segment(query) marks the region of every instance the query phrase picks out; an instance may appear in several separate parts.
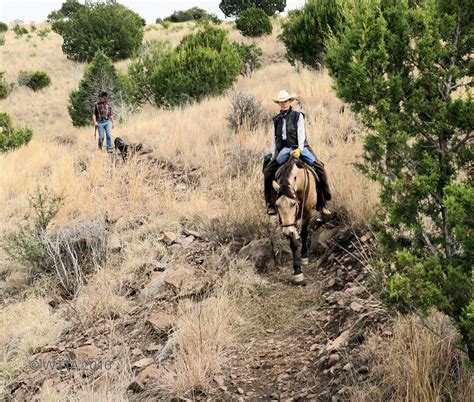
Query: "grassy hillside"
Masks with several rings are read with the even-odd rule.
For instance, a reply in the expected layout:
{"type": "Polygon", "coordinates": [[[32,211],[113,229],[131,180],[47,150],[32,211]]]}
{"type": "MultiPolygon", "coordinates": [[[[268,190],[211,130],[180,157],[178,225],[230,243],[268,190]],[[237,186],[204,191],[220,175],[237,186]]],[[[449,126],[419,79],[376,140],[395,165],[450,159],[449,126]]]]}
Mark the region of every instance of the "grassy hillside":
{"type": "MultiPolygon", "coordinates": [[[[259,352],[254,348],[274,338],[282,351],[293,341],[293,334],[301,334],[301,342],[329,341],[329,332],[323,337],[317,319],[310,318],[321,308],[323,285],[317,281],[339,275],[338,270],[318,273],[319,263],[311,266],[313,284],[306,289],[292,289],[283,279],[290,276],[290,265],[284,258],[279,268],[257,274],[252,264],[238,258],[232,248],[263,237],[282,243],[276,225],[265,215],[261,161],[270,148],[270,126],[265,124],[253,130],[247,128],[235,133],[227,127],[226,117],[232,104],[229,96],[205,99],[201,103],[174,110],[161,110],[148,105],[124,124],[117,125],[112,134],[133,143],[142,143],[154,149],[151,158],[133,158],[126,163],[97,150],[92,128],[73,128],[67,113],[68,93],[79,84],[84,66],[69,60],[61,53],[61,38],[52,32],[45,38],[15,38],[10,29],[0,53],[7,80],[15,83],[21,70],[44,70],[52,77],[52,85],[38,93],[17,85],[8,98],[0,101],[0,110],[10,113],[16,124],[30,126],[34,132],[32,141],[25,147],[0,155],[0,211],[1,235],[4,240],[17,230],[30,210],[29,199],[40,191],[63,196],[65,200],[48,228],[49,233],[68,233],[93,228],[108,241],[106,263],[82,266],[81,278],[74,294],[65,295],[57,275],[39,276],[9,258],[4,249],[0,253],[2,317],[6,330],[0,336],[4,392],[17,399],[36,394],[45,400],[115,400],[181,397],[230,399],[244,396],[249,400],[261,394],[241,385],[238,358],[259,352]],[[51,361],[65,350],[75,350],[93,344],[103,351],[100,361],[113,361],[114,370],[80,376],[69,371],[42,370],[26,387],[32,357],[47,353],[51,361]],[[173,358],[147,372],[151,385],[135,384],[140,359],[164,353],[165,348],[173,350],[173,358]],[[167,287],[163,297],[147,297],[151,284],[164,271],[167,287]],[[156,313],[172,315],[172,324],[153,332],[148,323],[156,313]],[[231,380],[232,386],[221,385],[221,372],[231,380]],[[169,242],[166,232],[177,237],[169,242]]],[[[278,109],[271,99],[281,88],[299,94],[297,109],[305,111],[309,141],[318,156],[325,161],[334,198],[330,207],[338,213],[338,225],[358,234],[377,205],[377,187],[352,167],[362,149],[361,129],[355,116],[335,97],[327,71],[296,70],[283,59],[284,48],[277,40],[278,22],[271,37],[256,40],[264,52],[264,66],[248,78],[241,78],[233,89],[246,91],[262,102],[269,119],[278,109]]],[[[186,33],[198,29],[192,24],[178,24],[166,29],[160,26],[147,27],[145,38],[169,39],[175,45],[186,33]]],[[[319,358],[310,343],[305,350],[311,373],[319,358]]],[[[360,267],[365,281],[371,271],[367,260],[360,267]]],[[[228,23],[231,39],[246,41],[228,23]]],[[[126,72],[128,60],[117,63],[117,68],[126,72]]],[[[368,298],[374,310],[381,311],[380,303],[368,298]]],[[[314,383],[293,378],[295,384],[314,383]]],[[[343,326],[331,329],[337,337],[343,326]]],[[[363,261],[363,246],[357,257],[363,261]]],[[[357,281],[347,280],[350,289],[357,281]]]]}

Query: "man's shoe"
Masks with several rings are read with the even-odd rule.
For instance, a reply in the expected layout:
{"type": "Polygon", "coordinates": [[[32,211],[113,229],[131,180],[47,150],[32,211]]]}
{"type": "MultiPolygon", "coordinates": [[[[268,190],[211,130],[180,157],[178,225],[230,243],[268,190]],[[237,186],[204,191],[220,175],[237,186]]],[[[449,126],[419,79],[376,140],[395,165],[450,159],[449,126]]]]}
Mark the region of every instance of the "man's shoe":
{"type": "Polygon", "coordinates": [[[112,154],[113,152],[113,150],[112,149],[108,149],[107,152],[107,153],[112,154]]]}
{"type": "Polygon", "coordinates": [[[272,205],[268,205],[267,208],[267,214],[270,215],[276,215],[277,212],[274,206],[272,205]]]}

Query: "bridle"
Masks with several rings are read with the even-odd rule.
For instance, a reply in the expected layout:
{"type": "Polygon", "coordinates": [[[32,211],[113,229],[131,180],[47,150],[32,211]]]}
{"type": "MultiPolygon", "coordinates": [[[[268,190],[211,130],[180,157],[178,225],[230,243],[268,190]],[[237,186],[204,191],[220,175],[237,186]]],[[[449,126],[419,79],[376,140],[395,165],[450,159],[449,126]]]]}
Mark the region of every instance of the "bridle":
{"type": "MultiPolygon", "coordinates": [[[[298,214],[300,219],[302,222],[304,211],[305,201],[307,196],[307,192],[309,187],[308,172],[306,166],[303,166],[304,172],[304,188],[302,202],[300,202],[295,196],[296,202],[296,210],[295,215],[294,222],[289,224],[282,224],[280,215],[278,211],[278,207],[279,206],[275,205],[278,215],[280,222],[280,227],[284,228],[289,227],[296,227],[298,220],[298,214]],[[301,208],[299,207],[301,203],[301,208]]],[[[284,194],[280,190],[277,194],[277,199],[284,194]]]]}

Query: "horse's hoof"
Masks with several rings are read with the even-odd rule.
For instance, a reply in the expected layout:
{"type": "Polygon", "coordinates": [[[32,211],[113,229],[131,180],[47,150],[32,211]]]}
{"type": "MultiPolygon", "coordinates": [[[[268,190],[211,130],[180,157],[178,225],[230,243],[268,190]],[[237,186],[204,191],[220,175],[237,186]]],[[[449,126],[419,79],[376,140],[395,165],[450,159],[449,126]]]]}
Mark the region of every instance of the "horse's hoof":
{"type": "Polygon", "coordinates": [[[300,264],[303,266],[307,266],[309,263],[309,258],[307,257],[303,257],[305,258],[300,258],[300,264]]]}
{"type": "Polygon", "coordinates": [[[306,282],[304,278],[304,276],[301,272],[301,274],[295,275],[293,275],[293,280],[292,278],[293,284],[294,284],[298,286],[305,286],[306,284],[306,282]]]}

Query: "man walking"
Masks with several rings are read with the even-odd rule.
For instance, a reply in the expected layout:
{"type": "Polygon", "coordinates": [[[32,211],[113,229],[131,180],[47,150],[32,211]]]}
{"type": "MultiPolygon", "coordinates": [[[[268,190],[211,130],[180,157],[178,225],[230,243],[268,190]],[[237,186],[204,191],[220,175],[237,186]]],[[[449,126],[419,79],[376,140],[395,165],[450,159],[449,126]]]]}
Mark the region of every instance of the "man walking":
{"type": "Polygon", "coordinates": [[[99,150],[102,150],[104,137],[104,128],[106,135],[106,148],[108,153],[113,153],[112,148],[111,129],[115,128],[111,104],[108,101],[108,95],[106,91],[101,91],[99,97],[99,101],[94,104],[92,117],[94,124],[98,128],[99,136],[98,144],[99,150]]]}

